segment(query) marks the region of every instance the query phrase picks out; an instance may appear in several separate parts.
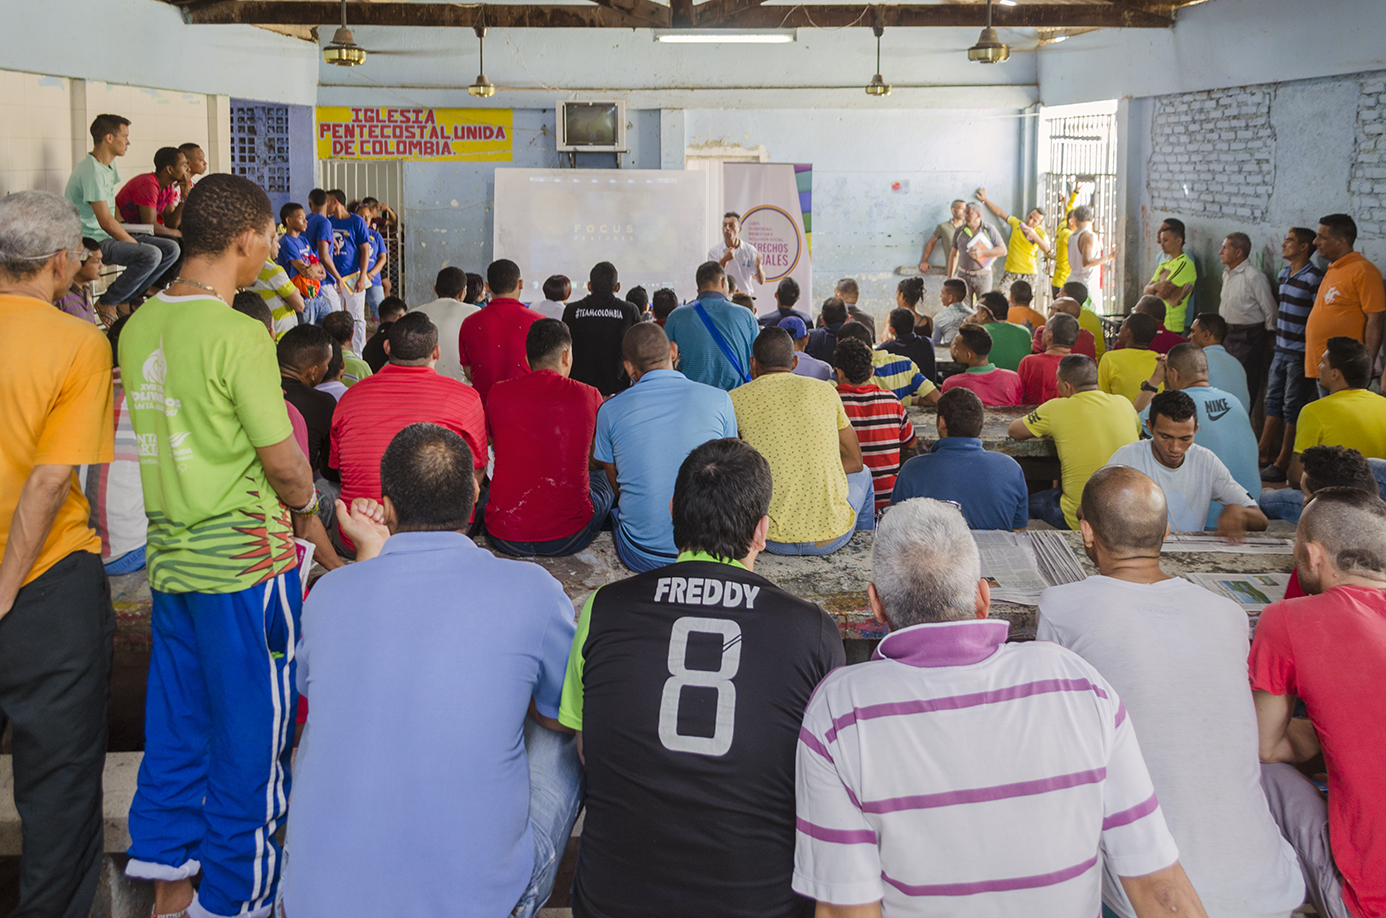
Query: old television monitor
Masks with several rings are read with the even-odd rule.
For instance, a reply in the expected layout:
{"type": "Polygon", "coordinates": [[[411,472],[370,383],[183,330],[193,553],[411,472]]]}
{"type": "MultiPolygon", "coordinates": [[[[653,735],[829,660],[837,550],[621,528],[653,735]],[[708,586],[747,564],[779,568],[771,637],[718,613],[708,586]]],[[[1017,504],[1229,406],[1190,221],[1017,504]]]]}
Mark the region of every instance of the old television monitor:
{"type": "Polygon", "coordinates": [[[624,103],[617,101],[598,102],[576,101],[559,102],[557,114],[557,150],[565,152],[627,152],[626,141],[624,103]]]}

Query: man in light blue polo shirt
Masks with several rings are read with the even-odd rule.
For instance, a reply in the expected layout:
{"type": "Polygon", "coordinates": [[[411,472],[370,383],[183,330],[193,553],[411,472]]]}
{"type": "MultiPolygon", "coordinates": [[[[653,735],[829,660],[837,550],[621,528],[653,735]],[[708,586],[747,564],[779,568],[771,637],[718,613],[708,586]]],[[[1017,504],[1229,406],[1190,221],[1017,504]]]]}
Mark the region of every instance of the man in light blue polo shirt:
{"type": "MultiPolygon", "coordinates": [[[[681,359],[681,352],[655,323],[639,323],[628,330],[623,339],[623,364],[632,381],[631,387],[607,400],[598,411],[593,452],[619,496],[612,512],[614,540],[620,559],[639,574],[672,563],[677,557],[669,505],[680,465],[692,450],[708,440],[737,437],[737,424],[731,399],[724,390],[693,381],[673,369],[675,359],[681,359]]],[[[748,316],[750,311],[736,307],[748,316]]]]}
{"type": "MultiPolygon", "coordinates": [[[[1182,391],[1193,399],[1196,409],[1197,431],[1194,442],[1213,452],[1248,494],[1258,495],[1262,487],[1259,467],[1257,439],[1246,411],[1235,395],[1209,385],[1208,363],[1203,350],[1191,342],[1173,347],[1148,380],[1149,388],[1157,388],[1162,383],[1168,391],[1182,391]]],[[[1150,402],[1154,394],[1145,385],[1135,404],[1143,424],[1148,419],[1150,402]]],[[[1206,528],[1215,528],[1224,505],[1213,500],[1207,517],[1206,528]]]]}
{"type": "Polygon", "coordinates": [[[1017,461],[1008,455],[983,449],[980,437],[984,421],[984,407],[979,397],[969,389],[960,387],[943,394],[938,401],[937,425],[939,437],[928,453],[909,459],[898,474],[890,500],[891,506],[912,498],[930,498],[960,505],[970,530],[1026,529],[1029,518],[1029,495],[1023,472],[1017,461]]]}
{"type": "Polygon", "coordinates": [[[675,309],[666,320],[665,329],[669,339],[679,347],[681,372],[689,379],[728,391],[750,381],[750,360],[753,343],[760,328],[751,311],[727,299],[727,282],[725,270],[717,261],[709,261],[699,267],[696,274],[698,297],[696,302],[675,309]],[[699,304],[707,317],[706,323],[698,309],[699,304]],[[716,336],[708,327],[709,322],[716,331],[716,336]]]}
{"type": "Polygon", "coordinates": [[[1251,410],[1251,399],[1248,387],[1246,369],[1238,359],[1225,350],[1223,344],[1228,328],[1226,320],[1218,313],[1202,313],[1195,317],[1189,337],[1190,342],[1202,348],[1208,367],[1208,381],[1211,386],[1233,394],[1249,414],[1251,410]]]}
{"type": "Polygon", "coordinates": [[[303,608],[303,638],[298,645],[298,684],[312,703],[296,764],[283,895],[284,912],[297,918],[336,918],[343,915],[533,915],[547,899],[582,798],[582,772],[573,735],[556,721],[574,626],[573,606],[556,580],[534,563],[498,559],[464,536],[477,491],[470,449],[457,434],[431,424],[413,424],[396,435],[380,461],[383,507],[365,498],[337,506],[338,521],[357,546],[357,562],[319,581],[303,608]]]}

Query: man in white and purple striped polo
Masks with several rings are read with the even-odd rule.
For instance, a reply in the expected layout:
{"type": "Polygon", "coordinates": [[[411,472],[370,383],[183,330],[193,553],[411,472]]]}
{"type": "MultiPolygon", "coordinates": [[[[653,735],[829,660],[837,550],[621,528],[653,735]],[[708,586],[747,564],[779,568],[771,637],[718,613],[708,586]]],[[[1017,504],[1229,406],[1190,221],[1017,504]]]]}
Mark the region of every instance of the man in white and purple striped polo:
{"type": "Polygon", "coordinates": [[[1126,711],[1109,684],[1081,657],[1053,643],[1006,644],[1007,622],[986,620],[991,596],[962,513],[947,503],[915,498],[889,508],[874,538],[869,599],[877,619],[892,629],[869,663],[835,670],[820,684],[805,714],[797,757],[797,827],[794,890],[819,901],[817,917],[976,915],[1057,918],[1099,915],[1104,856],[1140,916],[1205,916],[1200,900],[1181,867],[1126,711]]]}

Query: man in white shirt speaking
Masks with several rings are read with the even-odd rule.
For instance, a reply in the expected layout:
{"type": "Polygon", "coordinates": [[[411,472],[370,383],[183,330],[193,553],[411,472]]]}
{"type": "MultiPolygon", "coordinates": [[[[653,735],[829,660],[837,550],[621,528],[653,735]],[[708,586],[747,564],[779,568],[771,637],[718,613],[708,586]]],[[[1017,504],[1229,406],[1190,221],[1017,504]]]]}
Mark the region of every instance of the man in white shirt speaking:
{"type": "MultiPolygon", "coordinates": [[[[1146,765],[1183,865],[1210,914],[1248,918],[1282,918],[1304,900],[1304,885],[1295,853],[1274,823],[1261,784],[1256,717],[1246,676],[1249,628],[1247,614],[1235,603],[1162,571],[1158,560],[1168,528],[1165,496],[1153,480],[1135,469],[1110,465],[1094,474],[1083,491],[1081,527],[1085,550],[1100,574],[1081,582],[1050,588],[1040,597],[1038,640],[1056,642],[1083,657],[1116,689],[1137,729],[1146,765]]],[[[1122,918],[1135,914],[1110,861],[1104,869],[1103,898],[1108,907],[1122,918]]]]}
{"type": "Polygon", "coordinates": [[[754,246],[740,238],[741,225],[739,213],[729,212],[724,215],[722,223],[723,242],[713,246],[708,253],[708,259],[719,263],[729,277],[735,281],[737,288],[755,298],[757,285],[766,283],[761,254],[754,246]]]}
{"type": "Polygon", "coordinates": [[[1111,456],[1108,465],[1133,467],[1153,479],[1165,494],[1170,529],[1177,532],[1203,531],[1211,502],[1215,500],[1225,505],[1217,520],[1217,534],[1237,542],[1249,531],[1263,531],[1268,526],[1267,519],[1249,493],[1240,485],[1213,451],[1197,444],[1195,438],[1198,427],[1196,406],[1191,397],[1182,391],[1166,391],[1155,396],[1150,402],[1147,428],[1153,439],[1138,441],[1119,448],[1111,456]]]}

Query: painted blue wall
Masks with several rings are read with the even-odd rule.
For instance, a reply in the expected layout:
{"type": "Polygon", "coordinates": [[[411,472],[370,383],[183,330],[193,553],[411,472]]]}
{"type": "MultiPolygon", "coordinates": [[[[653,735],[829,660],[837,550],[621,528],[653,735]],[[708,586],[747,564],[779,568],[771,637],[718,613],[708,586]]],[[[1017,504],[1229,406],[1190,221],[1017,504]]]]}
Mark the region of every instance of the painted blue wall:
{"type": "Polygon", "coordinates": [[[311,105],[315,102],[319,52],[313,44],[250,26],[191,26],[184,23],[178,7],[155,0],[0,0],[0,19],[11,39],[0,44],[0,68],[205,94],[234,95],[269,101],[311,105]]]}

